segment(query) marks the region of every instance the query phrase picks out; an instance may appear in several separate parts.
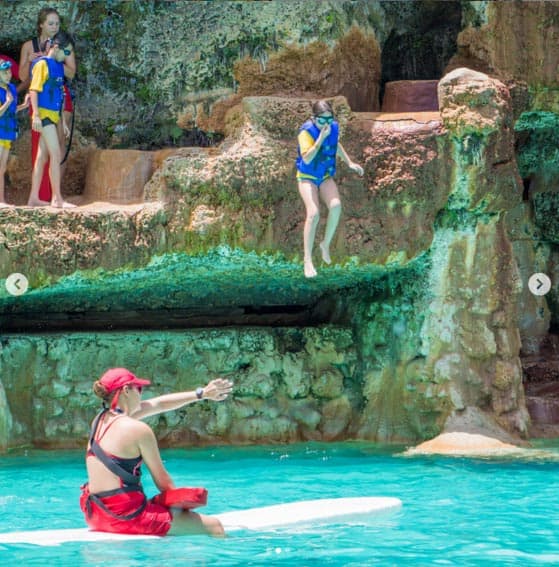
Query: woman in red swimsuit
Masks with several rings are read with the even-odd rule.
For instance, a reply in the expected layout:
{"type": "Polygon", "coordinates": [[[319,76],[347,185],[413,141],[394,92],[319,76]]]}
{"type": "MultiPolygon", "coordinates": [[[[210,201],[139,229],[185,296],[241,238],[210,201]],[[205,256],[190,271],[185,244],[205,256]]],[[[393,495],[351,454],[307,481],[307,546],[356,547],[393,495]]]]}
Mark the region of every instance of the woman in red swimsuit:
{"type": "Polygon", "coordinates": [[[159,491],[173,491],[175,486],[161,459],[156,438],[151,428],[140,420],[156,414],[180,408],[188,404],[205,399],[216,401],[225,400],[232,391],[233,383],[225,379],[214,379],[201,389],[165,395],[145,400],[141,399],[142,388],[151,384],[148,380],[138,378],[125,368],[114,368],[106,372],[94,385],[94,391],[103,401],[104,408],[96,417],[92,425],[86,460],[88,483],[82,487],[80,505],[89,526],[92,530],[128,534],[171,535],[204,533],[216,536],[224,536],[223,527],[217,518],[206,516],[181,508],[167,507],[146,499],[140,480],[142,461],[147,467],[159,491]]]}

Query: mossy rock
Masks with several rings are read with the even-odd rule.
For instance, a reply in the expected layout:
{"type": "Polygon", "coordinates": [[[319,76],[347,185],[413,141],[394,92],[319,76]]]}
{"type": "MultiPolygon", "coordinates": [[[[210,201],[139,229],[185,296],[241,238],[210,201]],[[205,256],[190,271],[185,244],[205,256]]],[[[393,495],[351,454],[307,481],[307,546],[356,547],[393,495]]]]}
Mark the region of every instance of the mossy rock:
{"type": "Polygon", "coordinates": [[[559,208],[559,193],[539,193],[534,198],[534,219],[535,223],[541,231],[541,235],[543,239],[556,244],[559,244],[559,218],[558,214],[559,208]]]}

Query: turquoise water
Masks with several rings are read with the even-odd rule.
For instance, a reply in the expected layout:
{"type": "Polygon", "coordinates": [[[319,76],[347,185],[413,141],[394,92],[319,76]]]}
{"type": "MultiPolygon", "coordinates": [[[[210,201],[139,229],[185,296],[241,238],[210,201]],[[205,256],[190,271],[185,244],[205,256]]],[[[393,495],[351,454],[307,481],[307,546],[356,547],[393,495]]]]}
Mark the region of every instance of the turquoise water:
{"type": "MultiPolygon", "coordinates": [[[[487,566],[518,565],[559,565],[559,447],[550,447],[551,456],[511,460],[423,457],[405,458],[397,455],[395,447],[385,448],[363,443],[337,444],[306,444],[270,447],[188,449],[163,451],[163,457],[178,485],[205,485],[209,490],[208,513],[324,497],[371,496],[398,496],[404,503],[401,511],[377,518],[363,526],[331,525],[305,529],[239,533],[221,541],[203,536],[117,542],[71,543],[49,548],[24,545],[0,546],[0,557],[6,565],[71,565],[154,566],[181,565],[206,566],[269,566],[458,565],[487,566]]],[[[34,452],[0,457],[0,533],[16,530],[73,528],[85,526],[77,501],[85,473],[82,452],[34,452]]],[[[145,488],[150,496],[155,490],[145,474],[145,488]]]]}

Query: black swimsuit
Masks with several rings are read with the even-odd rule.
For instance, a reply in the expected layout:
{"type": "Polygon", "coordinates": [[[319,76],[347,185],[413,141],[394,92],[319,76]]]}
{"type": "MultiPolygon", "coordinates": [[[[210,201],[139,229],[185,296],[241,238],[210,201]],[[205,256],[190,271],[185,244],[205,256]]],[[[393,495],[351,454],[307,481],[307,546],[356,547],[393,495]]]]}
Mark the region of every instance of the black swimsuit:
{"type": "MultiPolygon", "coordinates": [[[[142,513],[146,506],[147,501],[144,494],[143,502],[137,510],[130,514],[126,515],[119,515],[114,513],[106,507],[101,498],[112,496],[116,494],[131,492],[144,492],[141,483],[141,466],[142,460],[141,456],[130,458],[122,458],[106,453],[99,444],[99,439],[96,438],[97,429],[101,419],[109,410],[104,408],[96,417],[93,423],[89,440],[89,448],[86,456],[94,456],[98,459],[112,472],[120,478],[121,483],[121,487],[116,489],[100,492],[93,494],[89,493],[86,504],[88,513],[91,517],[91,512],[90,501],[92,501],[107,513],[113,517],[123,520],[133,519],[142,513]]],[[[104,435],[112,424],[109,425],[102,434],[104,435]]]]}

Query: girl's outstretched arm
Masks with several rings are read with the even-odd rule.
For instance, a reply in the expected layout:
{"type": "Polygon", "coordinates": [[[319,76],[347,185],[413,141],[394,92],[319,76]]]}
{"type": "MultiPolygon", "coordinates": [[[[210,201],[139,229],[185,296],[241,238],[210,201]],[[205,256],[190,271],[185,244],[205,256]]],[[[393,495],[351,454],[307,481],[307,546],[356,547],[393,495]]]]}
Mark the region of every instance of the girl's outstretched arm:
{"type": "Polygon", "coordinates": [[[342,143],[338,143],[337,150],[337,155],[341,157],[345,162],[348,166],[351,169],[357,173],[361,176],[365,173],[362,167],[354,162],[350,159],[347,153],[341,144],[342,143]]]}

